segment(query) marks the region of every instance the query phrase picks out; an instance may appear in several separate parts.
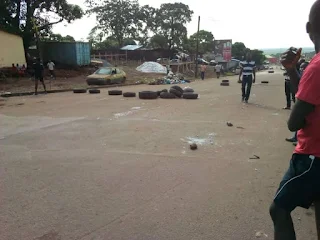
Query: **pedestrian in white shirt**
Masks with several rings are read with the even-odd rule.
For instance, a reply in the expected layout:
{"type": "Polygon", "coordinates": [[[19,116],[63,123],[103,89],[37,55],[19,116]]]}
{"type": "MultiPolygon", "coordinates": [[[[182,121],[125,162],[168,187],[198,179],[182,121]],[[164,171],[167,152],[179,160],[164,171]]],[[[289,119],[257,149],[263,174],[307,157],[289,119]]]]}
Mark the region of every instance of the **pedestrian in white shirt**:
{"type": "Polygon", "coordinates": [[[222,67],[222,65],[218,64],[215,66],[216,75],[218,79],[220,78],[222,67]]]}
{"type": "Polygon", "coordinates": [[[56,78],[54,71],[55,65],[50,59],[47,65],[48,68],[50,73],[51,78],[57,79],[56,78]]]}

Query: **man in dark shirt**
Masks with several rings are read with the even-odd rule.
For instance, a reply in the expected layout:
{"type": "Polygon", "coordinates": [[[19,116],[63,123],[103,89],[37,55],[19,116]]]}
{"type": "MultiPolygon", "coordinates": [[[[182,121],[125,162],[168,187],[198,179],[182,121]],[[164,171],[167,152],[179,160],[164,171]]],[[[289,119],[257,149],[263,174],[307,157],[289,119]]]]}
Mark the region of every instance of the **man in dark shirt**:
{"type": "Polygon", "coordinates": [[[43,65],[41,62],[40,58],[37,58],[36,62],[34,63],[33,64],[34,71],[35,83],[35,95],[39,94],[37,93],[38,85],[38,84],[39,79],[42,84],[44,88],[45,92],[46,93],[47,93],[46,88],[43,77],[44,66],[43,65]]]}

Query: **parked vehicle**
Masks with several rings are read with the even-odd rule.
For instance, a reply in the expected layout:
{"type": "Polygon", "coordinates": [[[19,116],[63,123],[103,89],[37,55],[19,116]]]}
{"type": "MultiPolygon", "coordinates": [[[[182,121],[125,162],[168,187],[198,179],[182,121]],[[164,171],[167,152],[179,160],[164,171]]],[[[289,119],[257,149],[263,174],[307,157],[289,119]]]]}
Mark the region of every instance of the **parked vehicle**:
{"type": "Polygon", "coordinates": [[[199,65],[200,64],[209,65],[209,62],[208,62],[202,58],[198,58],[197,60],[199,65]]]}
{"type": "Polygon", "coordinates": [[[86,79],[88,85],[102,85],[119,84],[124,83],[126,80],[126,73],[122,70],[118,68],[112,67],[103,67],[101,68],[100,68],[92,74],[87,77],[87,81],[86,79]]]}
{"type": "Polygon", "coordinates": [[[217,64],[215,60],[211,60],[209,63],[209,65],[213,66],[217,66],[215,65],[217,64]]]}

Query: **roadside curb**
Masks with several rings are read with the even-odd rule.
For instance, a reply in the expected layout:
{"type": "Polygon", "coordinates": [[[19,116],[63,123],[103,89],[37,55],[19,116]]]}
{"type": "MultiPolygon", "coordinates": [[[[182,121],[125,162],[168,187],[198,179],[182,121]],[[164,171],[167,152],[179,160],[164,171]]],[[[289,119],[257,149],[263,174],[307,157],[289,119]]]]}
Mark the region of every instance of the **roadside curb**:
{"type": "MultiPolygon", "coordinates": [[[[85,89],[98,89],[118,87],[132,86],[139,85],[143,85],[140,83],[135,83],[131,84],[120,84],[114,85],[96,86],[88,87],[85,89]]],[[[25,96],[29,96],[34,94],[34,92],[22,92],[18,93],[5,93],[0,95],[0,97],[8,98],[11,97],[25,96]]],[[[48,90],[47,93],[58,93],[67,92],[71,92],[75,89],[58,89],[56,90],[48,90]]],[[[37,93],[42,94],[45,92],[43,91],[37,93]]]]}

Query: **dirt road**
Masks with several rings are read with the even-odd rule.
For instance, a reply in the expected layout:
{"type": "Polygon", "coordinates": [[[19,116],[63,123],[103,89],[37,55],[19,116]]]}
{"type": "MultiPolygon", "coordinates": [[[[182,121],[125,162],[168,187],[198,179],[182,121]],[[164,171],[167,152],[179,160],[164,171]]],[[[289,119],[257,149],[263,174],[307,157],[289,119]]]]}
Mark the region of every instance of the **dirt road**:
{"type": "MultiPolygon", "coordinates": [[[[288,165],[294,147],[283,140],[291,135],[286,126],[289,111],[281,110],[285,104],[284,81],[279,71],[274,74],[260,73],[248,105],[241,103],[240,86],[233,76],[230,87],[221,87],[217,78],[199,81],[190,85],[201,95],[199,100],[152,100],[126,99],[120,96],[108,96],[106,88],[98,95],[63,93],[9,99],[1,102],[0,111],[0,240],[36,239],[41,240],[63,240],[67,239],[96,240],[105,239],[116,240],[233,240],[272,239],[272,225],[268,212],[268,208],[282,176],[288,165]],[[189,149],[189,141],[198,143],[199,148],[196,152],[189,149]],[[268,85],[259,84],[261,80],[270,80],[268,85]],[[232,123],[233,127],[226,126],[228,121],[232,123]],[[261,159],[252,159],[256,154],[261,159]]],[[[316,239],[313,210],[298,210],[293,213],[298,239],[316,239]]],[[[136,91],[150,89],[161,89],[165,86],[135,86],[122,89],[136,91]]]]}

